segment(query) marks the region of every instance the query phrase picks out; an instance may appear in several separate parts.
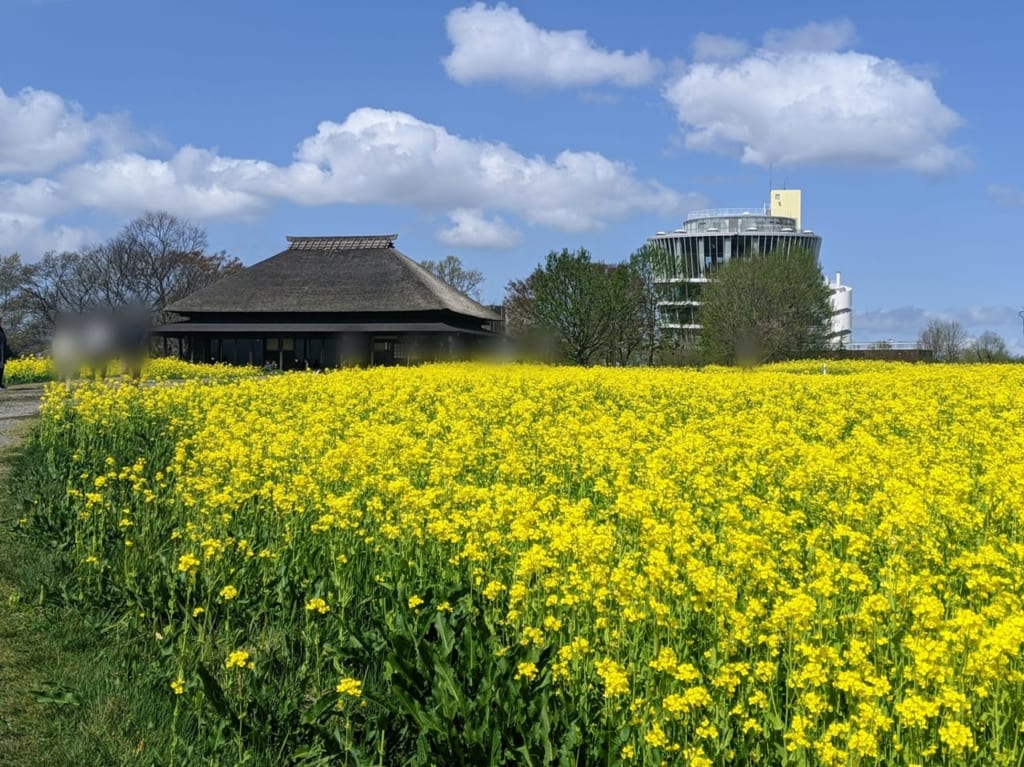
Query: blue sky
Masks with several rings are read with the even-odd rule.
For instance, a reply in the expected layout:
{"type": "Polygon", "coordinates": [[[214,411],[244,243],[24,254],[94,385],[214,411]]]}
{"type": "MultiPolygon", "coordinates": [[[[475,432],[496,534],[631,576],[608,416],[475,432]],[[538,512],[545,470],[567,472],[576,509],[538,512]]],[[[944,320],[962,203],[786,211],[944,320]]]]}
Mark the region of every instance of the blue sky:
{"type": "Polygon", "coordinates": [[[1024,12],[1012,3],[978,2],[969,7],[917,2],[812,3],[522,2],[504,4],[421,2],[135,2],[107,0],[0,0],[0,253],[19,252],[31,262],[47,251],[103,240],[144,209],[167,209],[205,226],[212,244],[252,264],[283,249],[285,235],[399,232],[399,249],[418,260],[453,254],[486,274],[483,299],[498,303],[508,280],[525,276],[552,249],[585,246],[600,260],[620,261],[656,231],[677,228],[688,210],[709,206],[750,206],[765,201],[770,182],[803,190],[804,225],[823,235],[822,267],[854,287],[854,340],[913,340],[932,315],[959,319],[973,335],[992,328],[1023,353],[1024,274],[1014,236],[1024,213],[1024,152],[1019,138],[1024,118],[1018,83],[1024,60],[1019,38],[1024,12]]]}

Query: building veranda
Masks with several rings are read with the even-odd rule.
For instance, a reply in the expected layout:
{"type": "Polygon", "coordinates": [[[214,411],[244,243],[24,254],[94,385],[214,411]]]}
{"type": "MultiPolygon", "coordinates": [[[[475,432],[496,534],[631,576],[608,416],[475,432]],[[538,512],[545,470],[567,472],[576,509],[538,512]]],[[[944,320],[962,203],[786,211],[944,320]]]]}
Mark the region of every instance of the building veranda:
{"type": "Polygon", "coordinates": [[[501,316],[451,287],[395,248],[396,235],[324,237],[288,237],[288,249],[202,289],[167,307],[182,319],[156,327],[153,335],[174,341],[180,357],[193,361],[256,365],[284,370],[376,365],[397,365],[472,357],[495,347],[502,337],[501,316]]]}

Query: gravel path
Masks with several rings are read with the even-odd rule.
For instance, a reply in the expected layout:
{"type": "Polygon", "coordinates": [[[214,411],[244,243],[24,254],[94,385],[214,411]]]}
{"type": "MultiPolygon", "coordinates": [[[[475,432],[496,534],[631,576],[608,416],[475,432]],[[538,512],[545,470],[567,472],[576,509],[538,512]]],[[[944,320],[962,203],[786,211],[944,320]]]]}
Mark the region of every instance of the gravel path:
{"type": "Polygon", "coordinates": [[[0,452],[17,444],[28,430],[39,413],[41,396],[45,385],[41,384],[25,384],[10,386],[4,390],[0,390],[0,452]]]}

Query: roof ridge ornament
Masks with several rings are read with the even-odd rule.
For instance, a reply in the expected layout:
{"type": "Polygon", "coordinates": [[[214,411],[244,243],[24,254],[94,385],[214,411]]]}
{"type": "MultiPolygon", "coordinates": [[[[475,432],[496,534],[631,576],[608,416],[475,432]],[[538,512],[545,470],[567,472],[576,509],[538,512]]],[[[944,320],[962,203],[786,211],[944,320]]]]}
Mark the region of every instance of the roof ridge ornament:
{"type": "Polygon", "coordinates": [[[394,248],[394,241],[398,238],[398,233],[381,235],[331,236],[286,236],[290,250],[311,250],[324,251],[347,250],[370,250],[394,248]]]}

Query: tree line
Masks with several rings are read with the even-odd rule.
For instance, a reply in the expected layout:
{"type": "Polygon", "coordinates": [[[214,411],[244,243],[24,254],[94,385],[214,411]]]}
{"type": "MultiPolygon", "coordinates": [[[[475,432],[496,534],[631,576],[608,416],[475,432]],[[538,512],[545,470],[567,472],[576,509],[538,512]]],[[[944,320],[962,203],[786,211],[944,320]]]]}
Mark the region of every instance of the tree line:
{"type": "MultiPolygon", "coordinates": [[[[787,360],[823,358],[836,352],[830,291],[815,254],[801,247],[721,264],[694,301],[699,328],[666,328],[661,311],[664,299],[676,299],[671,281],[655,281],[655,274],[669,274],[666,251],[649,243],[618,264],[596,263],[586,249],[551,251],[527,278],[508,282],[504,304],[507,328],[526,355],[546,361],[588,365],[718,364],[747,366],[787,360]]],[[[973,339],[956,320],[933,319],[918,337],[919,346],[930,351],[936,362],[998,362],[1021,361],[1011,355],[1003,338],[989,329],[973,339]]]]}
{"type": "Polygon", "coordinates": [[[700,304],[700,333],[681,328],[667,332],[662,326],[659,310],[667,284],[657,282],[654,275],[665,272],[667,252],[649,243],[618,264],[595,263],[586,249],[554,251],[525,279],[511,281],[506,288],[505,312],[508,329],[534,356],[551,362],[564,361],[579,365],[750,364],[823,356],[829,349],[831,325],[829,290],[814,254],[802,249],[723,264],[703,289],[700,304]]]}
{"type": "Polygon", "coordinates": [[[163,211],[150,211],[129,222],[116,235],[103,242],[74,251],[48,252],[36,263],[27,263],[16,253],[0,257],[0,316],[11,346],[19,354],[41,353],[47,349],[57,320],[61,315],[99,311],[144,310],[157,322],[165,319],[165,307],[224,276],[242,268],[241,262],[223,251],[210,253],[205,229],[163,211]]]}
{"type": "MultiPolygon", "coordinates": [[[[655,275],[668,273],[667,252],[650,242],[619,263],[596,262],[587,249],[551,251],[528,277],[507,284],[504,305],[506,328],[524,354],[536,359],[582,365],[749,364],[825,356],[831,349],[831,308],[827,284],[814,254],[802,249],[720,264],[713,279],[703,285],[699,303],[700,332],[663,328],[661,306],[673,285],[655,280],[655,275]]],[[[0,317],[11,346],[21,355],[45,351],[61,314],[142,309],[159,322],[167,319],[166,306],[242,267],[241,262],[224,251],[210,252],[205,229],[164,211],[150,211],[133,220],[106,241],[74,251],[48,252],[36,263],[27,263],[16,253],[0,257],[0,317]]],[[[1012,359],[1002,338],[989,330],[972,340],[956,321],[933,319],[921,333],[918,343],[933,352],[935,361],[1007,362],[1012,359]]],[[[477,298],[484,275],[450,255],[439,261],[421,261],[423,267],[464,294],[477,298]]]]}
{"type": "Polygon", "coordinates": [[[932,318],[920,333],[918,343],[922,347],[931,351],[935,362],[967,362],[992,363],[1020,361],[1011,355],[1003,338],[992,330],[986,330],[975,338],[971,338],[961,324],[956,320],[932,318]]]}

